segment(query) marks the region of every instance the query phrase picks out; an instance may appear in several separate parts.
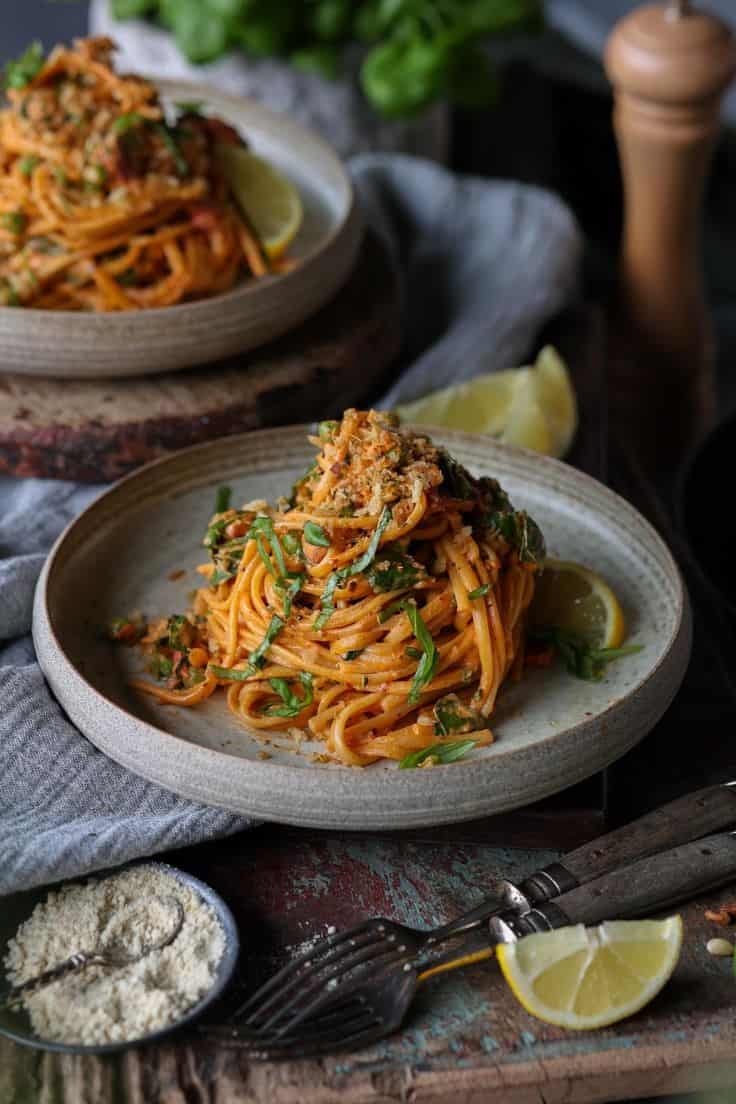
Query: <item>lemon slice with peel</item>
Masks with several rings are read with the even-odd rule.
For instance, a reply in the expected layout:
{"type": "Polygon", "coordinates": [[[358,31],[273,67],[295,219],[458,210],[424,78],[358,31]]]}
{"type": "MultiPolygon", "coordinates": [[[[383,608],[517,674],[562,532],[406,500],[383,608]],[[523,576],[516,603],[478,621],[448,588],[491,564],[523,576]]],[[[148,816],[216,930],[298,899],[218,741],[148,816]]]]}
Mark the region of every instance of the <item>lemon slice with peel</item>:
{"type": "Polygon", "coordinates": [[[496,956],[511,990],[528,1013],[551,1024],[578,1030],[600,1028],[617,1022],[639,1011],[659,993],[673,973],[680,954],[683,932],[681,918],[676,915],[664,920],[622,921],[605,922],[598,927],[586,929],[582,924],[527,936],[515,943],[499,945],[496,956]]]}
{"type": "Polygon", "coordinates": [[[577,427],[577,405],[574,391],[565,363],[551,346],[547,346],[541,351],[533,366],[480,375],[469,381],[435,391],[420,399],[397,406],[396,411],[404,421],[424,425],[458,429],[492,435],[504,442],[529,448],[553,456],[562,456],[569,448],[577,427]]]}
{"type": "Polygon", "coordinates": [[[577,563],[547,558],[543,571],[537,578],[534,597],[529,612],[529,624],[531,628],[554,628],[563,630],[582,640],[594,649],[618,648],[626,637],[626,623],[620,603],[610,586],[595,572],[577,563]]]}
{"type": "Polygon", "coordinates": [[[295,186],[270,164],[244,147],[221,145],[218,149],[218,157],[233,194],[253,226],[268,256],[273,260],[281,256],[298,232],[302,222],[303,210],[301,199],[295,186]]]}

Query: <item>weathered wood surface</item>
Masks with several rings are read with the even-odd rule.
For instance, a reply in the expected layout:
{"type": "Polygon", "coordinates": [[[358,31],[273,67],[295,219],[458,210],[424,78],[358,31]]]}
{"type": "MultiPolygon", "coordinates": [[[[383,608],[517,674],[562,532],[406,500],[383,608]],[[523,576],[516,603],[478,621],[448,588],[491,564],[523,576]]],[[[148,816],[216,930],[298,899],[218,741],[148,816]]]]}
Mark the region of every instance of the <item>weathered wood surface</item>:
{"type": "Polygon", "coordinates": [[[387,373],[398,352],[401,337],[399,292],[396,276],[376,236],[367,235],[355,269],[344,288],[324,309],[290,334],[254,352],[218,364],[153,377],[99,381],[54,379],[0,375],[0,472],[22,477],[41,476],[96,482],[115,479],[146,462],[183,447],[246,430],[338,415],[345,408],[377,395],[386,385],[387,373]]]}
{"type": "MultiPolygon", "coordinates": [[[[250,1063],[244,1053],[183,1036],[166,1046],[135,1050],[114,1059],[63,1057],[0,1044],[0,1099],[3,1104],[306,1104],[441,1104],[475,1104],[492,1099],[511,1104],[573,1104],[736,1085],[736,991],[729,962],[706,955],[705,942],[714,930],[703,918],[704,901],[685,908],[686,939],[681,964],[663,995],[636,1017],[607,1030],[577,1035],[536,1021],[518,1006],[492,962],[428,982],[400,1035],[358,1053],[276,1064],[250,1063]]],[[[243,960],[238,985],[243,991],[314,936],[323,934],[328,923],[346,924],[376,912],[418,926],[438,922],[477,901],[499,872],[519,876],[551,854],[397,840],[282,838],[276,828],[268,827],[167,857],[204,878],[229,899],[243,937],[243,960]]],[[[726,900],[727,892],[708,901],[726,900]]]]}

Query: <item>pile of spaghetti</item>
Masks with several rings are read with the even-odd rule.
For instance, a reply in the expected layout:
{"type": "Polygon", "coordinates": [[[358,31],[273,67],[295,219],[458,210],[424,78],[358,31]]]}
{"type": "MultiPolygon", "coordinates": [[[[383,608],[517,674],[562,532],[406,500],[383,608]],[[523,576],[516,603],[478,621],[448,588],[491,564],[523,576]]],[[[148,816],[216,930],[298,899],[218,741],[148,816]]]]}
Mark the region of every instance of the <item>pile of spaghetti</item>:
{"type": "Polygon", "coordinates": [[[251,728],[262,730],[297,728],[324,742],[327,757],[357,766],[382,758],[401,759],[469,732],[479,745],[493,740],[488,724],[500,686],[509,675],[519,677],[523,664],[524,622],[545,548],[541,533],[529,515],[515,510],[495,479],[476,479],[425,436],[399,430],[391,414],[348,410],[340,422],[323,422],[312,441],[320,450],[312,467],[294,488],[291,499],[272,508],[258,501],[236,510],[221,500],[204,537],[211,561],[197,569],[207,578],[188,614],[150,624],[122,621],[113,626],[116,639],[141,643],[161,684],[137,679],[136,686],[166,702],[192,707],[225,686],[230,710],[251,728]]]}
{"type": "Polygon", "coordinates": [[[5,73],[9,106],[0,112],[0,304],[70,310],[121,310],[165,306],[187,299],[203,298],[230,288],[243,272],[261,276],[267,269],[266,257],[245,217],[232,201],[215,152],[218,143],[243,144],[237,133],[225,123],[183,105],[175,125],[167,124],[154,85],[140,78],[115,74],[111,64],[112,42],[100,38],[77,41],[72,49],[56,47],[45,62],[39,46],[32,48],[5,73]]]}

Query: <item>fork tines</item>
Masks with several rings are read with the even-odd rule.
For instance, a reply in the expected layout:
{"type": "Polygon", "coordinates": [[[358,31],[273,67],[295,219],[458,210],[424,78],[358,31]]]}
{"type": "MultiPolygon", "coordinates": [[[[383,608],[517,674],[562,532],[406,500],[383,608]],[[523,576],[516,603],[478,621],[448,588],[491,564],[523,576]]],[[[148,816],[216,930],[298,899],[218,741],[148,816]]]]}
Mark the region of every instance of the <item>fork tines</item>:
{"type": "Polygon", "coordinates": [[[313,1016],[344,998],[348,987],[354,988],[367,973],[397,965],[409,950],[382,921],[369,920],[350,929],[328,936],[313,948],[292,960],[251,996],[231,1017],[240,1030],[248,1028],[264,1037],[278,1039],[288,1035],[305,1019],[313,1016]]]}

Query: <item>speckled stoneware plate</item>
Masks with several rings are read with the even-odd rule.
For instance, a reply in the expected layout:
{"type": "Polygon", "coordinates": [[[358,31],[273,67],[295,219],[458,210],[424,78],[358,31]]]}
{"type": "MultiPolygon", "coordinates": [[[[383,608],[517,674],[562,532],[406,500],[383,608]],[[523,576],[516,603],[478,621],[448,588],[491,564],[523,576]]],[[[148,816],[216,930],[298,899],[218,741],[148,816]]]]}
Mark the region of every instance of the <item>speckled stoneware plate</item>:
{"type": "Polygon", "coordinates": [[[177,370],[243,353],[285,333],[317,311],[341,288],[356,258],[363,226],[350,177],[332,149],[320,138],[297,123],[254,102],[186,82],[159,81],[165,105],[181,101],[201,101],[204,110],[234,125],[256,153],[263,156],[294,182],[302,198],[305,219],[289,251],[300,262],[290,273],[243,281],[232,290],[209,299],[151,310],[100,313],[0,308],[0,361],[4,372],[65,378],[108,378],[177,370]]]}
{"type": "MultiPolygon", "coordinates": [[[[3,964],[9,943],[22,923],[28,919],[36,906],[45,900],[50,890],[89,880],[86,875],[57,885],[41,887],[13,894],[3,898],[3,907],[0,911],[0,1034],[20,1044],[40,1049],[73,1054],[109,1054],[162,1039],[177,1030],[198,1020],[224,993],[236,967],[239,954],[239,939],[237,926],[231,911],[222,898],[209,886],[190,874],[165,863],[153,861],[144,863],[133,863],[89,877],[95,880],[111,877],[130,866],[146,865],[162,869],[178,881],[194,890],[214,911],[222,927],[225,938],[224,951],[210,989],[174,1023],[143,1036],[123,1042],[89,1045],[68,1044],[39,1036],[32,1026],[29,1016],[23,1008],[4,1006],[4,996],[10,988],[3,964]]],[[[88,948],[71,947],[69,953],[88,948]]]]}
{"type": "Polygon", "coordinates": [[[141,469],[106,492],[66,530],[51,553],[37,587],[33,634],[42,668],[65,711],[95,745],[132,770],[183,795],[268,820],[328,828],[381,829],[431,825],[473,818],[525,805],[579,781],[621,756],[649,731],[667,707],[683,677],[690,651],[690,617],[682,581],[669,551],[648,523],[626,502],[595,481],[564,464],[473,435],[446,431],[433,436],[474,472],[499,477],[517,505],[528,509],[543,527],[551,554],[584,562],[604,574],[620,596],[630,625],[630,641],[642,644],[642,652],[610,665],[602,682],[577,681],[560,668],[533,672],[502,692],[492,723],[497,742],[460,762],[429,770],[399,771],[389,763],[358,769],[313,762],[319,743],[306,744],[297,753],[286,735],[265,747],[228,714],[223,694],[210,699],[199,709],[176,709],[129,690],[125,680],[142,666],[136,651],[107,644],[103,629],[112,617],[140,610],[150,617],[184,610],[199,578],[192,569],[204,559],[201,542],[219,484],[233,485],[235,503],[261,497],[272,500],[288,490],[314,456],[301,427],[261,431],[192,448],[141,469]]]}

